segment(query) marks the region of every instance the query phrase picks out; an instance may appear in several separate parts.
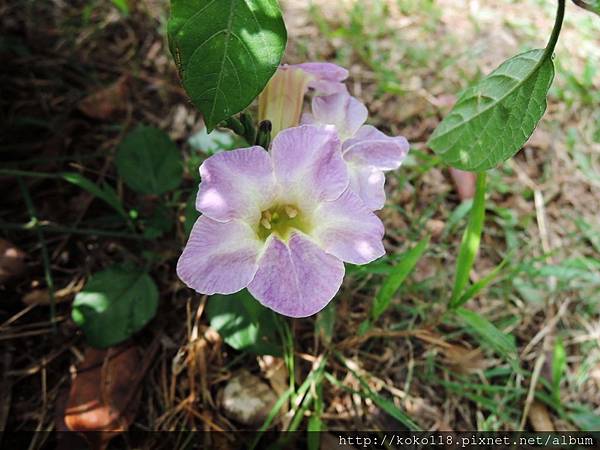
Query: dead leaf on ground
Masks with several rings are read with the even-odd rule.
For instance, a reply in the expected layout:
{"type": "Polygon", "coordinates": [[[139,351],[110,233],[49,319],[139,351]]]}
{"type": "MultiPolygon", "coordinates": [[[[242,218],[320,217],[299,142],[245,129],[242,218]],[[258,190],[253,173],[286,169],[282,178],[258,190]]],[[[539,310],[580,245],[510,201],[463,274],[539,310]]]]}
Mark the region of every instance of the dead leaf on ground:
{"type": "Polygon", "coordinates": [[[79,102],[78,107],[82,113],[91,118],[103,120],[109,119],[116,113],[125,110],[127,98],[129,75],[125,74],[119,78],[116,82],[107,87],[101,89],[87,96],[79,102]]]}
{"type": "Polygon", "coordinates": [[[444,348],[444,354],[445,362],[456,372],[466,375],[474,373],[488,368],[496,364],[496,361],[492,359],[486,359],[480,348],[471,349],[460,345],[452,344],[450,347],[444,348]]]}
{"type": "Polygon", "coordinates": [[[464,171],[450,167],[449,171],[461,201],[473,198],[475,193],[476,177],[476,173],[464,171]]]}
{"type": "Polygon", "coordinates": [[[65,424],[69,430],[83,432],[93,450],[104,450],[112,438],[128,429],[134,418],[139,405],[141,392],[138,388],[141,380],[140,367],[142,361],[139,348],[134,345],[122,345],[103,350],[91,348],[85,350],[84,359],[73,378],[64,417],[65,424]]]}
{"type": "Polygon", "coordinates": [[[26,268],[25,263],[26,254],[20,249],[9,241],[0,238],[0,283],[4,283],[18,278],[24,274],[26,268]]]}
{"type": "Polygon", "coordinates": [[[537,432],[554,432],[555,428],[549,412],[545,405],[538,401],[534,401],[531,405],[528,416],[529,421],[533,429],[537,432]]]}

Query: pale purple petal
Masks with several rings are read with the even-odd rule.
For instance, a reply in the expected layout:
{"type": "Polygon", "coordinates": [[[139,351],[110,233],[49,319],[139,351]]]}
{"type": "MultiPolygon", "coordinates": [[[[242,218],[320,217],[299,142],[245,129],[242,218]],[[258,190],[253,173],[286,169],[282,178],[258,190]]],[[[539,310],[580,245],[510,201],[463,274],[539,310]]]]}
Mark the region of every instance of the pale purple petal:
{"type": "Polygon", "coordinates": [[[369,125],[364,125],[358,132],[354,138],[344,142],[343,147],[344,160],[357,165],[367,165],[382,170],[392,170],[397,169],[401,165],[409,150],[409,144],[405,137],[389,137],[375,128],[369,125]]]}
{"type": "Polygon", "coordinates": [[[348,175],[346,165],[342,159],[340,142],[335,132],[311,125],[305,125],[284,130],[277,135],[273,141],[271,151],[276,178],[281,188],[281,194],[286,201],[305,203],[312,203],[324,200],[332,200],[338,197],[346,188],[348,184],[348,175]]]}
{"type": "Polygon", "coordinates": [[[196,207],[200,212],[217,221],[226,221],[236,218],[253,221],[258,220],[262,209],[270,203],[274,197],[275,180],[270,155],[261,147],[256,146],[251,148],[233,150],[219,153],[210,157],[204,161],[200,168],[201,181],[196,203],[196,207]]]}
{"type": "Polygon", "coordinates": [[[383,208],[385,203],[386,197],[384,186],[385,182],[385,176],[382,170],[367,166],[348,164],[350,178],[349,189],[359,196],[367,208],[373,211],[378,210],[383,208]]]}
{"type": "Polygon", "coordinates": [[[385,252],[382,241],[384,233],[384,227],[380,219],[364,205],[361,199],[348,188],[336,201],[322,203],[314,213],[315,221],[315,228],[311,234],[322,249],[346,262],[357,264],[366,264],[384,255],[385,252]]]}
{"type": "Polygon", "coordinates": [[[344,68],[331,63],[326,63],[312,62],[289,66],[301,69],[311,76],[308,87],[314,89],[318,95],[328,95],[340,92],[347,92],[347,88],[343,82],[349,75],[348,71],[344,68]]]}
{"type": "Polygon", "coordinates": [[[289,240],[287,245],[275,237],[269,239],[267,248],[261,257],[259,263],[259,268],[254,278],[248,287],[249,292],[264,305],[281,314],[292,317],[305,317],[315,314],[326,306],[336,294],[340,287],[344,276],[344,265],[339,259],[325,252],[303,235],[295,233],[289,240]]]}
{"type": "Polygon", "coordinates": [[[312,112],[315,122],[324,125],[334,125],[342,141],[353,137],[368,118],[368,110],[359,100],[346,93],[339,93],[331,95],[314,97],[312,101],[312,112]]]}
{"type": "Polygon", "coordinates": [[[215,221],[205,216],[201,216],[194,225],[187,243],[177,265],[177,273],[179,277],[186,285],[203,294],[212,294],[216,293],[229,294],[239,291],[248,285],[253,278],[258,268],[257,262],[259,254],[264,245],[258,238],[254,230],[244,222],[237,220],[223,223],[215,221]]]}

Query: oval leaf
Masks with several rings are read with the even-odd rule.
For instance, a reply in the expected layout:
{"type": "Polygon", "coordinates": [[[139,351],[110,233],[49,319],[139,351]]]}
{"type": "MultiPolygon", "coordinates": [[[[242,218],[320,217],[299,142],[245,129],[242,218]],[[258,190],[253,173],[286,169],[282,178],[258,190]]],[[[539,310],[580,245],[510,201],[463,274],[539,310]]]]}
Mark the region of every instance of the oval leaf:
{"type": "Polygon", "coordinates": [[[127,339],[140,329],[154,317],[158,303],[158,289],[149,275],[143,271],[117,266],[95,274],[89,280],[83,290],[75,297],[72,310],[72,319],[83,331],[90,346],[99,348],[103,348],[115,345],[127,339]]]}
{"type": "Polygon", "coordinates": [[[273,312],[256,301],[246,289],[235,294],[229,295],[212,295],[207,304],[206,312],[210,322],[210,326],[218,332],[226,343],[235,349],[253,352],[257,354],[280,355],[282,350],[276,343],[276,319],[273,312]]]}
{"type": "Polygon", "coordinates": [[[119,174],[130,188],[143,194],[159,195],[167,191],[177,188],[181,182],[183,173],[183,160],[177,147],[167,134],[161,130],[151,127],[140,126],[126,136],[118,149],[116,157],[116,163],[119,174]]]}
{"type": "Polygon", "coordinates": [[[171,0],[171,15],[168,25],[169,44],[184,86],[193,103],[203,114],[207,128],[210,132],[217,124],[247,107],[262,90],[277,68],[284,52],[287,35],[281,12],[276,0],[171,0]]]}
{"type": "Polygon", "coordinates": [[[554,66],[551,58],[547,58],[539,66],[538,63],[544,54],[544,50],[532,50],[513,57],[506,61],[493,72],[473,86],[464,91],[449,114],[435,130],[428,143],[431,148],[448,164],[459,169],[473,171],[485,171],[514,156],[530,137],[546,109],[546,97],[554,77],[554,66]]]}

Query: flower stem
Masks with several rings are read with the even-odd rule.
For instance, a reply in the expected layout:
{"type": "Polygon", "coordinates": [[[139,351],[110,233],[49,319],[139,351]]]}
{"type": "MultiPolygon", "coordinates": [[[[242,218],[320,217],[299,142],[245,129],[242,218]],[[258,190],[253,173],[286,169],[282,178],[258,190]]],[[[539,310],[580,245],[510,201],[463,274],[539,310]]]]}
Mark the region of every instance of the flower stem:
{"type": "Polygon", "coordinates": [[[551,57],[554,51],[561,31],[565,13],[565,6],[566,0],[558,0],[557,12],[553,29],[544,53],[540,61],[541,62],[545,61],[547,58],[551,57]]]}

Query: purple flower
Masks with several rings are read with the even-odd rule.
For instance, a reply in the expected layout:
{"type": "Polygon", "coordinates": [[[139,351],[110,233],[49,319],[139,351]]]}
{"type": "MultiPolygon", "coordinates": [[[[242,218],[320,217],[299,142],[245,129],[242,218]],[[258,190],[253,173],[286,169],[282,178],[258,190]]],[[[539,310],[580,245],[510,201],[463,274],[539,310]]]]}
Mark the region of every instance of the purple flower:
{"type": "Polygon", "coordinates": [[[372,210],[377,210],[383,208],[385,201],[385,192],[384,188],[385,178],[384,172],[396,169],[400,166],[407,154],[409,149],[408,141],[403,137],[389,137],[372,126],[364,124],[368,115],[367,109],[360,101],[346,93],[342,92],[326,96],[314,97],[312,103],[312,114],[304,114],[301,122],[324,126],[328,129],[335,129],[342,142],[342,148],[343,158],[347,165],[350,179],[350,188],[362,199],[366,206],[372,210]]]}
{"type": "Polygon", "coordinates": [[[284,130],[275,137],[270,153],[259,147],[222,152],[207,159],[200,168],[202,179],[196,205],[202,215],[195,224],[177,266],[177,274],[188,286],[203,294],[230,294],[247,287],[250,293],[264,305],[279,313],[293,317],[309,316],[324,308],[340,288],[344,273],[344,263],[365,264],[382,256],[385,252],[382,244],[383,224],[348,187],[348,173],[340,149],[340,141],[332,130],[307,125],[284,130]]]}
{"type": "Polygon", "coordinates": [[[348,92],[343,82],[348,76],[348,70],[331,63],[324,63],[312,62],[295,65],[282,65],[271,79],[259,97],[259,120],[270,120],[272,124],[272,135],[276,136],[281,130],[299,125],[305,95],[309,89],[314,90],[316,95],[328,95],[340,92],[348,92]]]}

